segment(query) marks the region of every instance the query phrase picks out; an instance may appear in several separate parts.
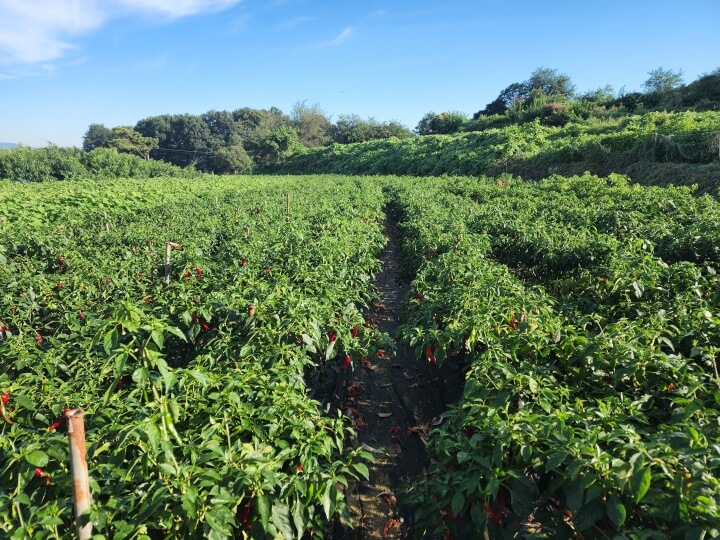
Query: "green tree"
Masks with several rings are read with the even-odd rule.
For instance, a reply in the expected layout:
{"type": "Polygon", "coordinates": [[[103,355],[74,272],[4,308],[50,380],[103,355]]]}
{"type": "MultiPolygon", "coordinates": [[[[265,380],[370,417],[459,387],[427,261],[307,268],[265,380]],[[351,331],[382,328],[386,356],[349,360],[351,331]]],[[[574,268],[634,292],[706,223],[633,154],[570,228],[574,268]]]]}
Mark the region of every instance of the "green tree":
{"type": "Polygon", "coordinates": [[[220,173],[225,173],[236,174],[250,170],[252,166],[252,160],[242,145],[232,145],[220,149],[215,153],[214,160],[214,171],[220,173]]]}
{"type": "Polygon", "coordinates": [[[301,144],[309,148],[323,146],[330,141],[330,130],[332,123],[326,114],[320,107],[318,103],[309,106],[306,101],[296,102],[291,113],[292,126],[297,130],[301,144]]]}
{"type": "Polygon", "coordinates": [[[648,72],[649,78],[641,85],[647,93],[665,93],[673,90],[683,85],[683,75],[682,70],[675,72],[671,70],[665,70],[662,66],[654,70],[648,72]]]}
{"type": "Polygon", "coordinates": [[[282,126],[277,128],[263,138],[259,147],[257,157],[262,164],[269,165],[277,165],[289,156],[301,149],[304,146],[300,143],[298,133],[294,128],[282,126]]]}
{"type": "Polygon", "coordinates": [[[547,96],[555,101],[562,100],[569,100],[573,98],[575,91],[575,86],[573,85],[569,76],[565,74],[558,73],[559,70],[542,67],[536,69],[525,83],[528,95],[534,91],[541,91],[547,96]]]}
{"type": "Polygon", "coordinates": [[[439,113],[429,112],[421,119],[416,128],[416,132],[420,135],[443,134],[448,134],[457,132],[468,120],[466,114],[456,111],[439,113]]]}
{"type": "Polygon", "coordinates": [[[130,126],[120,126],[111,129],[111,138],[109,142],[109,146],[116,149],[120,152],[132,153],[149,160],[151,151],[158,147],[158,139],[153,137],[146,137],[137,132],[130,126]]]}
{"type": "Polygon", "coordinates": [[[568,75],[560,73],[555,69],[539,67],[531,75],[529,79],[523,82],[514,82],[501,91],[497,98],[480,111],[473,115],[473,120],[482,116],[486,116],[506,113],[509,109],[525,105],[538,98],[542,101],[568,101],[574,97],[575,88],[568,75]]]}
{"type": "Polygon", "coordinates": [[[83,137],[83,150],[87,152],[91,151],[96,148],[108,148],[112,136],[111,130],[102,124],[93,123],[91,124],[83,137]]]}

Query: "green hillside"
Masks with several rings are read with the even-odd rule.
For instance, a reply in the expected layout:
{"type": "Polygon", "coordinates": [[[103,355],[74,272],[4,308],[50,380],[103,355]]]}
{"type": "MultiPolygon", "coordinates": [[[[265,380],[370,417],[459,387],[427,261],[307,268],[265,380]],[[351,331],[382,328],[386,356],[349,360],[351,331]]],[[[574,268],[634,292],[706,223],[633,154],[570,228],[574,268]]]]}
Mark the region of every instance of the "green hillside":
{"type": "Polygon", "coordinates": [[[657,185],[680,184],[699,184],[701,192],[715,192],[720,181],[720,164],[718,160],[718,141],[720,137],[720,112],[654,112],[604,120],[592,119],[570,123],[563,127],[545,126],[539,120],[479,131],[442,135],[430,135],[408,139],[379,140],[347,145],[336,144],[291,155],[279,167],[276,172],[291,173],[389,174],[430,176],[453,175],[494,175],[509,173],[528,179],[539,179],[554,174],[573,175],[588,171],[596,174],[627,173],[634,182],[657,185]]]}

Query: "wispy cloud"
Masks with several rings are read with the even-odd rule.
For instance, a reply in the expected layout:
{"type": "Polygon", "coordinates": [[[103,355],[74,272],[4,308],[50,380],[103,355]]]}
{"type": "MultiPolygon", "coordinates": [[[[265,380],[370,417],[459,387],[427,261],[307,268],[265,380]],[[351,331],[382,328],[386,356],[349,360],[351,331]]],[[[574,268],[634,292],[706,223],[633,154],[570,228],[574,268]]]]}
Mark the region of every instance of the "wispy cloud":
{"type": "Polygon", "coordinates": [[[0,63],[7,65],[19,65],[46,62],[60,58],[75,48],[74,41],[80,36],[101,27],[108,20],[126,15],[161,16],[173,19],[206,12],[215,12],[226,9],[242,0],[103,0],[35,0],[31,2],[24,0],[0,0],[0,63]]]}
{"type": "Polygon", "coordinates": [[[281,23],[276,27],[281,30],[292,28],[304,24],[316,21],[318,20],[318,17],[304,16],[300,16],[288,20],[281,23]]]}
{"type": "Polygon", "coordinates": [[[348,40],[352,35],[355,30],[353,27],[346,27],[338,36],[331,40],[320,44],[319,47],[333,47],[338,45],[348,40]]]}

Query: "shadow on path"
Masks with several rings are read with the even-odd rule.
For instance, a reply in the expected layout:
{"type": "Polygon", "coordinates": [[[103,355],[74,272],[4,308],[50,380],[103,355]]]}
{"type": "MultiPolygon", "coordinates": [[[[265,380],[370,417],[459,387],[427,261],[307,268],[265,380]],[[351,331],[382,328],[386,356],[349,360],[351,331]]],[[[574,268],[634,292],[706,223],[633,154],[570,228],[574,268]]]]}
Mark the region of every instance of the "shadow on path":
{"type": "MultiPolygon", "coordinates": [[[[347,407],[352,408],[356,421],[359,417],[358,441],[374,454],[375,462],[370,468],[369,482],[354,482],[345,495],[351,511],[353,529],[336,522],[332,536],[336,540],[387,538],[412,538],[413,509],[396,507],[395,492],[418,476],[426,466],[425,444],[422,439],[425,429],[447,409],[447,405],[459,399],[464,382],[461,360],[449,358],[440,369],[423,358],[415,360],[413,352],[407,345],[399,344],[395,357],[382,351],[365,362],[365,366],[357,366],[347,382],[347,407]]],[[[378,296],[367,319],[392,337],[396,335],[401,304],[409,288],[400,278],[400,240],[396,222],[388,218],[385,223],[388,243],[382,255],[383,269],[376,277],[378,296]]]]}

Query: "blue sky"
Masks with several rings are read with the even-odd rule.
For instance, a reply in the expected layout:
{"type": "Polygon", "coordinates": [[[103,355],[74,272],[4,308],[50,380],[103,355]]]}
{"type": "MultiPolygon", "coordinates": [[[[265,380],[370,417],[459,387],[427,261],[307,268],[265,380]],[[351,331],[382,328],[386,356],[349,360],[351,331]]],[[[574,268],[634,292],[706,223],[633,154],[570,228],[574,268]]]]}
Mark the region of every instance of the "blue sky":
{"type": "Polygon", "coordinates": [[[288,113],[296,102],[318,103],[332,118],[352,113],[382,121],[395,119],[413,128],[426,112],[461,111],[470,115],[494,99],[509,83],[525,81],[534,69],[543,65],[569,75],[580,92],[611,84],[616,90],[639,90],[649,71],[658,67],[683,71],[686,83],[720,66],[720,0],[607,0],[598,3],[581,0],[267,0],[0,0],[0,141],[44,146],[49,142],[63,146],[80,145],[89,124],[130,125],[147,116],[276,106],[288,113]]]}

